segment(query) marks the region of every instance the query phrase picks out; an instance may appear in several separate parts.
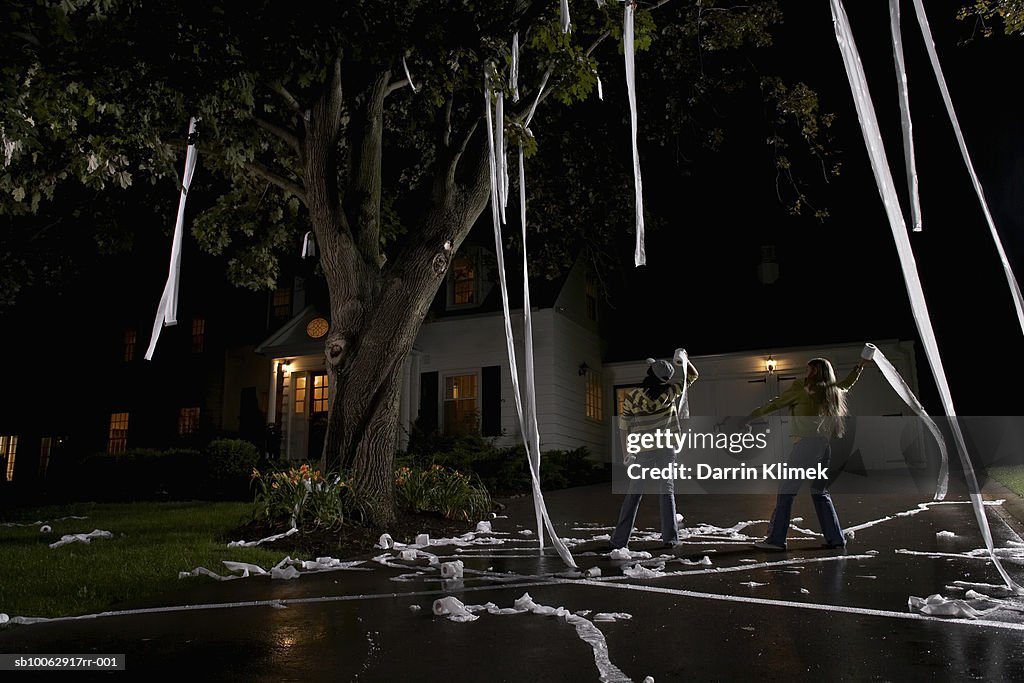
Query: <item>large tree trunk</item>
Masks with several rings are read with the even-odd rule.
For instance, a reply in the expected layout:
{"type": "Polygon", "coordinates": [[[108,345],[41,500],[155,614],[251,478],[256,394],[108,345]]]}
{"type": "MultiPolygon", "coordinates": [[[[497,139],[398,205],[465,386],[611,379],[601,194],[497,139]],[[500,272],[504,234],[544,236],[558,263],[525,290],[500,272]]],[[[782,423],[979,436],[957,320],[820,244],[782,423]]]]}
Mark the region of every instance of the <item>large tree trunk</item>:
{"type": "Polygon", "coordinates": [[[306,202],[320,251],[320,261],[330,293],[331,328],[324,345],[332,392],[323,467],[328,471],[349,470],[352,490],[371,523],[383,527],[394,521],[394,457],[397,444],[401,374],[422,322],[456,252],[489,199],[487,144],[472,124],[458,145],[445,143],[431,191],[418,225],[411,226],[409,245],[388,264],[380,250],[381,152],[384,98],[388,88],[389,72],[379,74],[356,106],[346,130],[350,151],[345,192],[337,187],[337,145],[342,111],[340,65],[337,61],[331,86],[310,112],[302,148],[306,202]]]}
{"type": "Polygon", "coordinates": [[[335,388],[330,411],[324,463],[327,470],[350,469],[351,485],[371,523],[384,528],[394,520],[394,458],[397,446],[400,393],[404,366],[426,314],[456,251],[486,204],[486,194],[479,192],[467,194],[452,185],[440,204],[432,207],[418,233],[424,236],[397,258],[394,269],[364,268],[357,296],[351,296],[344,284],[351,275],[324,268],[331,294],[332,328],[325,345],[327,362],[335,388]]]}

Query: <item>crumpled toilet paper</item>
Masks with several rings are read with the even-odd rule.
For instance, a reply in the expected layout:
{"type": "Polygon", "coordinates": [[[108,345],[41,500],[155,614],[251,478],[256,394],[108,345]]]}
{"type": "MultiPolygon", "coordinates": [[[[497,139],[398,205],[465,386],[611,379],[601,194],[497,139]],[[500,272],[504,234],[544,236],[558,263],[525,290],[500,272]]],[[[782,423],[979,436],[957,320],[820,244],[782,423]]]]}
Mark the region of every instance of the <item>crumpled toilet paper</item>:
{"type": "Polygon", "coordinates": [[[92,539],[97,538],[109,539],[113,538],[113,534],[109,531],[95,529],[87,534],[72,534],[64,535],[59,541],[49,544],[49,548],[56,548],[70,543],[77,542],[90,543],[92,539]]]}

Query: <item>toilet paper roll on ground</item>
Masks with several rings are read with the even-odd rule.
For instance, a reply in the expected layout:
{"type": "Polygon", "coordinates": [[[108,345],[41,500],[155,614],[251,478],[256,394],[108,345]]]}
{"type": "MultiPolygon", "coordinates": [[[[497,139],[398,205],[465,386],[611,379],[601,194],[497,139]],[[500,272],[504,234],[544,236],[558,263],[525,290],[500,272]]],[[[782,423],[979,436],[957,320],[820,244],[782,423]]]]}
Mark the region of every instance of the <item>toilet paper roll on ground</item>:
{"type": "Polygon", "coordinates": [[[403,550],[400,554],[401,560],[412,561],[416,561],[418,554],[416,550],[403,550]]]}
{"type": "Polygon", "coordinates": [[[447,616],[456,621],[472,621],[477,619],[478,617],[467,610],[464,604],[456,598],[452,596],[449,596],[435,600],[433,604],[433,613],[437,616],[447,616]]]}
{"type": "Polygon", "coordinates": [[[419,545],[429,545],[429,534],[420,534],[416,536],[415,544],[419,545]]]}
{"type": "Polygon", "coordinates": [[[39,529],[40,533],[49,533],[53,530],[52,529],[49,525],[44,525],[39,529]]]}
{"type": "Polygon", "coordinates": [[[872,360],[877,349],[877,347],[870,343],[866,343],[861,353],[861,358],[868,360],[872,360]]]}
{"type": "Polygon", "coordinates": [[[389,534],[386,533],[381,535],[378,541],[379,546],[384,549],[390,549],[394,547],[394,542],[392,538],[389,534]]]}
{"type": "Polygon", "coordinates": [[[445,562],[440,565],[440,571],[442,578],[449,579],[462,578],[464,570],[464,564],[460,559],[452,562],[445,562]]]}
{"type": "Polygon", "coordinates": [[[491,522],[487,521],[480,521],[476,526],[476,532],[481,533],[492,533],[491,522]]]}

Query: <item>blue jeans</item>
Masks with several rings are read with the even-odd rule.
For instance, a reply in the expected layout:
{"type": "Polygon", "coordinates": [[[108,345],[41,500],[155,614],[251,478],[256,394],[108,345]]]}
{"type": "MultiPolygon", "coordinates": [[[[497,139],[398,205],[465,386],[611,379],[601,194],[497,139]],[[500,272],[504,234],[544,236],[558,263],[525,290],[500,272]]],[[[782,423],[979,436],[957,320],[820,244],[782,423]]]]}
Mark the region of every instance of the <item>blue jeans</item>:
{"type": "MultiPolygon", "coordinates": [[[[801,481],[783,480],[780,486],[775,509],[770,520],[766,542],[776,545],[785,546],[795,496],[801,487],[801,481]]],[[[814,506],[825,541],[828,545],[845,546],[845,540],[836,511],[826,487],[828,481],[821,481],[812,485],[811,495],[814,506]]],[[[827,438],[817,436],[803,438],[794,445],[787,462],[791,467],[812,467],[821,462],[827,469],[830,459],[830,446],[827,438]]]]}
{"type": "MultiPolygon", "coordinates": [[[[635,524],[635,520],[643,493],[644,481],[631,479],[628,492],[623,500],[617,524],[609,542],[615,548],[626,547],[635,524]]],[[[662,540],[666,543],[679,542],[676,521],[676,511],[673,479],[661,479],[659,496],[661,512],[662,540]]],[[[671,449],[641,453],[637,455],[637,463],[644,467],[664,467],[675,461],[675,454],[671,449]]]]}

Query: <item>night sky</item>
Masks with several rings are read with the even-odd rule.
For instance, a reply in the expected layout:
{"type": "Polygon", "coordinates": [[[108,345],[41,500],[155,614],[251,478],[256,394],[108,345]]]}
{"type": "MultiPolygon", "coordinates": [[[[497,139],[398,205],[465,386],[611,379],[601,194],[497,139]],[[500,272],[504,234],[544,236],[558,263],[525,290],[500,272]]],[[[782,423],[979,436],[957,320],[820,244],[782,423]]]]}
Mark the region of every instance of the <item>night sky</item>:
{"type": "MultiPolygon", "coordinates": [[[[671,228],[647,235],[648,266],[629,273],[632,295],[620,309],[621,320],[635,331],[619,344],[621,358],[668,354],[681,344],[694,355],[895,338],[918,339],[892,234],[873,176],[835,37],[828,3],[804,3],[805,15],[789,22],[775,54],[780,69],[820,91],[823,109],[839,114],[832,131],[841,152],[842,172],[813,197],[831,213],[827,221],[791,216],[774,196],[774,169],[760,128],[732,144],[716,167],[704,168],[696,187],[647,193],[649,209],[672,215],[671,228]],[[756,270],[765,244],[775,245],[780,277],[773,285],[759,284],[756,270]],[[677,265],[662,267],[667,254],[674,254],[677,265]],[[639,294],[654,289],[666,293],[654,298],[639,294]]],[[[936,335],[958,413],[982,415],[1021,414],[1021,401],[1002,389],[1002,368],[1022,354],[1024,341],[998,255],[958,147],[911,8],[907,2],[902,21],[924,229],[911,239],[936,335]]],[[[953,7],[931,5],[929,18],[945,76],[974,165],[1012,266],[1024,271],[1024,129],[1008,75],[1017,71],[1023,46],[1020,38],[989,38],[958,46],[972,27],[953,18],[953,7]]],[[[847,3],[851,24],[862,57],[891,168],[908,222],[909,216],[895,73],[886,3],[847,3]]],[[[926,408],[941,413],[922,348],[918,346],[919,379],[926,408]]],[[[645,167],[645,187],[660,169],[645,167]]]]}
{"type": "MultiPolygon", "coordinates": [[[[811,191],[813,200],[830,211],[827,221],[791,216],[775,196],[774,171],[763,127],[751,124],[731,136],[718,157],[684,180],[641,148],[647,212],[665,219],[667,227],[647,233],[648,266],[622,270],[625,288],[615,294],[610,361],[668,354],[683,345],[694,355],[899,338],[917,339],[892,235],[871,172],[834,34],[828,3],[800,3],[801,15],[790,14],[772,53],[775,69],[820,91],[823,110],[839,114],[832,132],[842,159],[842,175],[811,191]],[[773,285],[761,285],[756,274],[763,244],[775,246],[780,277],[773,285]]],[[[979,415],[1024,414],[1024,400],[1006,396],[1004,374],[1024,352],[1024,341],[992,240],[962,160],[923,47],[911,7],[904,8],[903,26],[925,230],[911,239],[958,413],[979,415]]],[[[953,101],[1011,265],[1024,272],[1024,119],[1012,102],[1024,45],[1020,38],[995,37],[957,46],[972,27],[954,19],[955,7],[931,5],[930,18],[953,101]]],[[[86,336],[115,346],[125,322],[141,320],[140,343],[144,346],[166,272],[169,237],[138,246],[135,259],[82,265],[82,281],[63,295],[38,289],[1,323],[26,334],[4,334],[3,349],[19,355],[30,337],[37,353],[54,361],[43,373],[77,363],[87,370],[86,336]],[[94,328],[97,313],[112,324],[108,334],[94,328]],[[72,331],[70,339],[54,330],[59,319],[72,331]]],[[[891,168],[905,206],[906,188],[888,15],[885,3],[847,3],[885,139],[891,168]]],[[[223,261],[187,249],[182,282],[211,280],[223,272],[223,261]]],[[[922,348],[918,347],[919,379],[926,408],[941,413],[922,348]]],[[[218,297],[253,301],[259,296],[223,287],[218,297]]]]}

